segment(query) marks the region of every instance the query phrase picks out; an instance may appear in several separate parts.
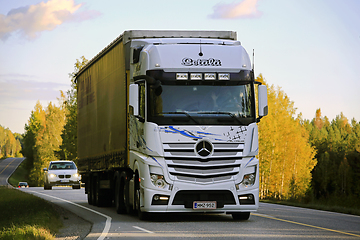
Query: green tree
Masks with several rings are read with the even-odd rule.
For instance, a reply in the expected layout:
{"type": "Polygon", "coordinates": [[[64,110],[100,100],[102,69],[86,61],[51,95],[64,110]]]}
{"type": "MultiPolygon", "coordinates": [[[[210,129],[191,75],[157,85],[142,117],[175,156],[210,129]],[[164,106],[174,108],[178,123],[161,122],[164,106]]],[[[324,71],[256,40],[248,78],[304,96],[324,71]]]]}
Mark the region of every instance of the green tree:
{"type": "MultiPolygon", "coordinates": [[[[59,147],[62,142],[61,134],[65,121],[65,112],[63,104],[58,107],[50,102],[45,111],[38,101],[33,112],[32,110],[31,116],[25,129],[24,142],[25,147],[24,152],[26,157],[29,157],[30,161],[28,166],[30,170],[29,178],[33,185],[41,186],[43,183],[43,174],[42,169],[48,166],[49,162],[53,160],[57,160],[58,156],[55,155],[60,149],[59,147]]],[[[63,102],[65,97],[61,91],[61,97],[60,102],[63,102]]]]}
{"type": "Polygon", "coordinates": [[[315,199],[326,199],[332,201],[336,204],[344,205],[345,201],[347,206],[351,206],[351,202],[355,206],[360,200],[360,148],[360,124],[353,119],[350,124],[342,112],[330,123],[326,117],[321,117],[321,111],[318,109],[314,118],[311,123],[309,128],[310,132],[310,142],[317,150],[316,158],[318,159],[318,163],[312,173],[313,177],[312,182],[313,194],[315,199]],[[318,127],[321,121],[323,122],[322,127],[318,127]]]}
{"type": "Polygon", "coordinates": [[[77,155],[77,85],[75,81],[76,75],[80,70],[83,67],[87,64],[88,60],[83,56],[79,59],[81,60],[77,59],[74,65],[74,72],[70,73],[69,75],[71,79],[71,89],[67,93],[67,98],[64,102],[65,107],[66,111],[66,122],[61,136],[63,140],[60,153],[62,158],[76,161],[77,155]]]}
{"type": "MultiPolygon", "coordinates": [[[[311,171],[316,164],[315,151],[308,142],[309,136],[307,131],[300,116],[296,118],[294,116],[296,110],[293,103],[280,87],[274,87],[272,84],[268,89],[268,96],[269,114],[259,122],[259,140],[260,180],[260,195],[261,199],[268,198],[286,199],[293,198],[299,198],[304,196],[310,185],[311,179],[311,171]]],[[[262,74],[255,80],[266,84],[262,74]]]]}

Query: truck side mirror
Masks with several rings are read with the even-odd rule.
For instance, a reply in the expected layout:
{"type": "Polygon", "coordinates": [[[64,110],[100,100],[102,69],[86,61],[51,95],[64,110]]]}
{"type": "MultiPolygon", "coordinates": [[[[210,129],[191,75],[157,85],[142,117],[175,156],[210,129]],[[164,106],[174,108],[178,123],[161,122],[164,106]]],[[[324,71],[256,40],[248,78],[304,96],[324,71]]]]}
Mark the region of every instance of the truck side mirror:
{"type": "Polygon", "coordinates": [[[135,116],[139,114],[138,105],[139,105],[138,102],[139,87],[138,84],[130,84],[129,91],[129,105],[132,106],[133,110],[133,115],[135,115],[135,116]]]}
{"type": "Polygon", "coordinates": [[[267,89],[266,85],[259,85],[258,88],[258,107],[259,117],[257,121],[259,122],[261,118],[267,115],[268,114],[268,110],[267,93],[267,89]]]}

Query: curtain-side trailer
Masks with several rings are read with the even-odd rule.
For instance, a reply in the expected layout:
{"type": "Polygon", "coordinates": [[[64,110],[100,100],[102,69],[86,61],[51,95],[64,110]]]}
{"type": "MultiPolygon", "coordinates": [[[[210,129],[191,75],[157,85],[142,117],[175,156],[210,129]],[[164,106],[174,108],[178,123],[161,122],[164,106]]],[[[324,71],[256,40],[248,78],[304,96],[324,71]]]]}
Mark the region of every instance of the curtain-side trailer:
{"type": "Polygon", "coordinates": [[[258,133],[257,122],[267,114],[267,91],[265,86],[255,81],[248,54],[236,38],[236,33],[231,31],[164,31],[137,30],[126,31],[95,56],[77,75],[78,99],[78,166],[90,205],[107,206],[114,204],[118,213],[137,211],[140,218],[156,212],[221,212],[231,214],[234,219],[248,219],[251,211],[257,211],[259,200],[259,162],[256,156],[258,152],[258,133]],[[255,97],[256,91],[258,95],[257,101],[255,97]]]}

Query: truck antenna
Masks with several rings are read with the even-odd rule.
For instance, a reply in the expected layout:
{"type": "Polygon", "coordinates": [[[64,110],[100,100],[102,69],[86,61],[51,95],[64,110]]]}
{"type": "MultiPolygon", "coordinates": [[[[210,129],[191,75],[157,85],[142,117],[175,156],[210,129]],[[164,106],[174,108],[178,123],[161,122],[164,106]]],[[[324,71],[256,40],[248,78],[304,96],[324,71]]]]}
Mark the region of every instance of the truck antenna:
{"type": "Polygon", "coordinates": [[[200,57],[203,56],[201,42],[201,38],[200,41],[200,50],[199,55],[200,57]]]}
{"type": "Polygon", "coordinates": [[[253,59],[252,70],[254,73],[254,48],[253,51],[253,59]]]}

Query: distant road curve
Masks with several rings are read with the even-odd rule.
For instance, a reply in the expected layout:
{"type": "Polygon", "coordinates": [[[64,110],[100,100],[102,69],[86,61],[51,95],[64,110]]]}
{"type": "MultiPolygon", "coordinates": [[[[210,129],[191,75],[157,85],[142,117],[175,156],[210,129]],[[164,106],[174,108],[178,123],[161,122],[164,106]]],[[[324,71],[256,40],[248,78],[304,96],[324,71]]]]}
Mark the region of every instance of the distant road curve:
{"type": "Polygon", "coordinates": [[[8,180],[9,178],[21,163],[25,158],[8,158],[6,159],[0,160],[0,186],[5,186],[9,185],[8,180]]]}

